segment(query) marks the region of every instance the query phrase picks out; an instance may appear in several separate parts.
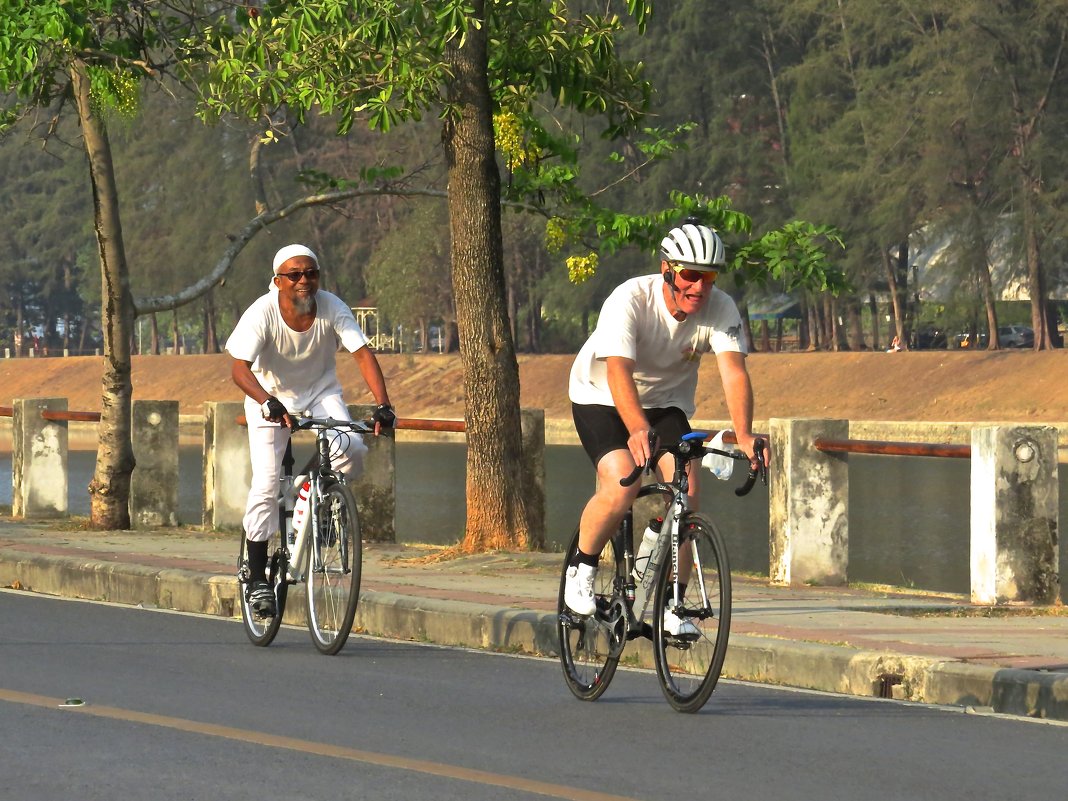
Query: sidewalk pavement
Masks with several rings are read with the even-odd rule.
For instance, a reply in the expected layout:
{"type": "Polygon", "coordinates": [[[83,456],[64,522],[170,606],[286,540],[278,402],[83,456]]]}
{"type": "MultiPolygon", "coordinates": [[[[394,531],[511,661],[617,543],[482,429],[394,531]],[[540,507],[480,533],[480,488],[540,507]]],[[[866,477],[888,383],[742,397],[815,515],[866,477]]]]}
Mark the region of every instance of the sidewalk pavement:
{"type": "MultiPolygon", "coordinates": [[[[1068,611],[1064,607],[988,609],[971,607],[963,597],[865,588],[775,587],[762,580],[734,576],[733,617],[724,677],[871,697],[879,696],[966,707],[984,711],[1068,720],[1068,611]]],[[[479,648],[553,656],[557,653],[555,610],[562,555],[500,552],[442,560],[432,559],[440,548],[365,543],[361,595],[355,626],[366,634],[479,648]]],[[[241,613],[235,604],[237,535],[187,529],[99,532],[80,530],[75,522],[26,522],[0,517],[0,586],[49,594],[233,617],[241,613]]],[[[303,623],[302,595],[295,593],[287,606],[287,622],[303,623]]]]}

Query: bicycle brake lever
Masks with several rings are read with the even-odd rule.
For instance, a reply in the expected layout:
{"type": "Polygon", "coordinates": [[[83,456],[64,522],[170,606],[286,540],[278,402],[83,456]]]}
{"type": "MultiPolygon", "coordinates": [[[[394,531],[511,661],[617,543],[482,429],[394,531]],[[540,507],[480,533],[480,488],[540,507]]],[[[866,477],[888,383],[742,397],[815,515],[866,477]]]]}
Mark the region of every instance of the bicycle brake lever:
{"type": "Polygon", "coordinates": [[[741,497],[749,493],[752,489],[759,474],[764,485],[767,486],[767,468],[764,453],[765,444],[763,440],[758,438],[754,442],[754,454],[758,464],[756,468],[750,467],[745,483],[742,486],[735,489],[736,496],[741,497]]]}

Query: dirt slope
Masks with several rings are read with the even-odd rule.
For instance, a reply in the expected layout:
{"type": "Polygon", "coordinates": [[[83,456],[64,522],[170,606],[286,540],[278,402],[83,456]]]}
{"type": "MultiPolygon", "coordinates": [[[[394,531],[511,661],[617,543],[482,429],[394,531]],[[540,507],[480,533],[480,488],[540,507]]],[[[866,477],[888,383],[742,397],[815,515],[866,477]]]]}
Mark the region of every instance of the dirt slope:
{"type": "MultiPolygon", "coordinates": [[[[792,353],[751,355],[749,364],[757,399],[756,417],[832,417],[858,420],[993,421],[1068,422],[1068,351],[979,353],[926,351],[910,353],[792,353]]],[[[229,356],[135,356],[133,371],[135,398],[179,400],[182,414],[199,414],[206,400],[238,400],[242,396],[229,379],[229,356]]],[[[459,418],[463,413],[463,377],[459,357],[382,354],[381,359],[392,397],[402,417],[459,418]]],[[[13,398],[68,397],[68,409],[94,411],[100,408],[101,359],[94,357],[0,360],[0,406],[10,406],[13,398]]],[[[545,409],[547,418],[570,418],[566,387],[571,355],[520,356],[522,406],[545,409]]],[[[714,359],[703,360],[698,406],[699,419],[726,419],[714,359]]],[[[350,356],[338,359],[349,402],[369,401],[350,356]]]]}

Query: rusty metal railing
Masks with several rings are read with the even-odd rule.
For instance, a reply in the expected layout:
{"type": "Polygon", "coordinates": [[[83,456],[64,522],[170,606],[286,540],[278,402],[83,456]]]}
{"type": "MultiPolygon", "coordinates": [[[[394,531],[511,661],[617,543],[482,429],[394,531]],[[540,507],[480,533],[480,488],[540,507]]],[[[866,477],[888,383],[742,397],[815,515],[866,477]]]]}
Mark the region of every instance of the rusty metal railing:
{"type": "Polygon", "coordinates": [[[817,437],[812,444],[817,450],[827,453],[852,453],[882,455],[918,456],[971,459],[971,445],[966,445],[860,440],[817,437]]]}
{"type": "MultiPolygon", "coordinates": [[[[817,437],[812,446],[824,453],[852,453],[874,455],[914,456],[971,459],[971,446],[940,443],[840,439],[817,437]]],[[[395,427],[401,430],[466,433],[465,420],[403,418],[398,418],[395,427]]],[[[42,419],[58,421],[99,422],[101,416],[99,412],[45,410],[41,412],[42,419]]],[[[13,417],[13,407],[0,407],[0,417],[13,417]]],[[[727,431],[723,441],[729,444],[737,444],[734,432],[727,431]]],[[[237,415],[238,425],[246,425],[245,415],[237,415]]],[[[769,439],[768,434],[756,434],[760,438],[769,439]]],[[[711,431],[709,437],[719,432],[711,431]]]]}
{"type": "MultiPolygon", "coordinates": [[[[395,429],[464,433],[466,429],[465,420],[396,418],[395,429]]],[[[235,418],[238,425],[244,426],[248,423],[245,415],[239,415],[235,418]]]]}

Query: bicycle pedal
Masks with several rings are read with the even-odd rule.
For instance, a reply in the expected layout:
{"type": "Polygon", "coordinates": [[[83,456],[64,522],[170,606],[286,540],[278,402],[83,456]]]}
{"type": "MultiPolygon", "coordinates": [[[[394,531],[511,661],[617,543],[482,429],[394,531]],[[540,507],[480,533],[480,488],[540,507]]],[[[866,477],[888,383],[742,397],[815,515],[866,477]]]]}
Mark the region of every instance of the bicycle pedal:
{"type": "Polygon", "coordinates": [[[586,618],[581,617],[576,615],[568,609],[566,609],[558,614],[558,622],[566,627],[580,629],[584,629],[586,618]]]}

